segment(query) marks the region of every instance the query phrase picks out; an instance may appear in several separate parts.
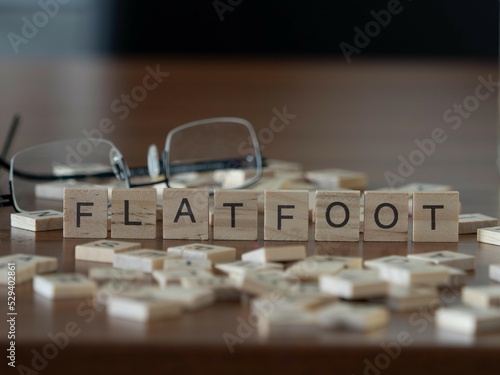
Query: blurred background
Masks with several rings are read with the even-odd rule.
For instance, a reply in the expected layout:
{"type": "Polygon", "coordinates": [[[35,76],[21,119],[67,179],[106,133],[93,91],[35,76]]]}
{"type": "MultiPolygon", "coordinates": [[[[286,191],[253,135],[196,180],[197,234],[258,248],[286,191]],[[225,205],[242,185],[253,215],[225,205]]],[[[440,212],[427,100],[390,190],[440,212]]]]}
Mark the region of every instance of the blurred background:
{"type": "MultiPolygon", "coordinates": [[[[397,170],[401,156],[407,158],[415,147],[415,140],[427,138],[436,127],[451,127],[443,118],[447,110],[474,93],[479,78],[497,78],[499,1],[431,0],[347,1],[341,3],[323,0],[312,2],[297,1],[215,0],[195,1],[123,0],[0,0],[0,139],[4,139],[12,115],[18,111],[24,119],[10,153],[39,142],[80,136],[97,128],[103,119],[111,118],[115,130],[106,136],[122,148],[132,164],[144,163],[148,144],[154,142],[162,148],[167,130],[190,121],[215,116],[236,116],[248,119],[259,132],[267,128],[278,110],[296,115],[284,131],[262,139],[266,156],[302,162],[306,168],[339,167],[349,169],[369,169],[371,186],[377,187],[386,183],[384,172],[397,170]],[[149,68],[169,73],[157,89],[148,92],[147,98],[128,110],[118,111],[116,103],[142,82],[149,68]],[[145,135],[142,127],[145,120],[150,130],[145,135]],[[126,152],[133,148],[142,152],[126,152]]],[[[405,182],[451,182],[441,172],[469,163],[468,150],[474,150],[474,162],[494,165],[496,156],[497,93],[481,105],[459,130],[465,145],[451,132],[447,141],[405,182]]],[[[496,183],[497,174],[480,183],[496,183]]],[[[457,170],[456,181],[462,179],[457,170]]]]}

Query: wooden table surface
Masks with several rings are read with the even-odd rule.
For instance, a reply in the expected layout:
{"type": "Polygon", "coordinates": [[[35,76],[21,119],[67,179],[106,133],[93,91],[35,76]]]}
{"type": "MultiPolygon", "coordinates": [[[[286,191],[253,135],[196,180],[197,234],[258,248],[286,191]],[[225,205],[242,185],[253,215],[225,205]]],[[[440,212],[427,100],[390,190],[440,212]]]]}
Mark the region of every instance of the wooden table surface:
{"type": "MultiPolygon", "coordinates": [[[[168,130],[189,121],[216,116],[236,116],[248,119],[260,134],[265,156],[300,162],[306,170],[333,167],[365,171],[369,174],[369,189],[387,186],[385,172],[396,172],[401,158],[407,158],[416,147],[416,141],[430,137],[435,128],[442,128],[447,137],[403,183],[424,182],[448,184],[460,192],[463,213],[479,212],[498,217],[497,122],[497,87],[492,85],[489,98],[473,100],[477,86],[489,78],[496,82],[497,64],[493,62],[429,61],[368,61],[350,64],[328,60],[236,60],[151,58],[146,60],[91,60],[27,61],[5,60],[0,62],[0,140],[5,137],[11,116],[18,111],[24,119],[10,153],[46,141],[82,136],[82,130],[93,131],[104,117],[111,119],[116,128],[108,136],[122,151],[130,165],[144,164],[149,143],[163,146],[168,130]],[[170,74],[125,116],[116,112],[116,101],[142,83],[149,67],[170,74]],[[478,104],[465,113],[459,127],[445,115],[463,101],[478,104]],[[282,131],[269,134],[270,123],[277,111],[281,112],[295,115],[282,131]]],[[[219,373],[224,374],[270,372],[301,374],[322,371],[343,374],[419,374],[425,372],[497,374],[500,343],[500,332],[470,337],[447,335],[435,329],[432,316],[424,309],[413,314],[393,314],[388,329],[366,334],[321,330],[309,333],[291,333],[261,337],[251,328],[231,354],[223,340],[225,332],[237,335],[238,324],[249,317],[248,305],[236,303],[221,303],[178,319],[150,324],[143,324],[108,318],[100,305],[93,306],[84,300],[52,302],[34,294],[30,283],[17,285],[17,363],[33,369],[33,373],[60,374],[117,373],[219,373]],[[80,332],[63,348],[50,353],[50,334],[62,333],[69,322],[74,322],[80,332]],[[403,331],[409,335],[412,343],[398,351],[393,343],[403,331]],[[53,358],[44,363],[35,353],[44,351],[53,358]],[[386,355],[388,346],[392,348],[393,357],[386,355]]],[[[469,274],[468,284],[488,284],[487,264],[500,262],[500,247],[476,243],[475,235],[462,235],[458,244],[375,243],[371,242],[341,243],[315,242],[310,231],[308,253],[359,256],[367,259],[394,254],[405,254],[447,249],[475,255],[478,263],[476,272],[469,274]]],[[[35,233],[9,227],[10,208],[1,208],[0,213],[0,256],[15,252],[54,256],[59,259],[59,272],[86,272],[94,263],[74,260],[74,246],[89,240],[63,239],[61,231],[35,233]]],[[[6,299],[2,296],[0,334],[1,349],[6,348],[6,299]]],[[[257,244],[244,241],[215,241],[219,244],[236,246],[239,254],[254,248],[257,244]]],[[[184,241],[140,240],[145,247],[161,249],[184,241]]],[[[440,295],[452,303],[459,303],[458,295],[440,295]]],[[[6,174],[1,177],[0,192],[7,192],[6,174]]],[[[0,367],[9,369],[4,355],[0,367]]],[[[259,244],[263,243],[261,218],[259,244]]]]}

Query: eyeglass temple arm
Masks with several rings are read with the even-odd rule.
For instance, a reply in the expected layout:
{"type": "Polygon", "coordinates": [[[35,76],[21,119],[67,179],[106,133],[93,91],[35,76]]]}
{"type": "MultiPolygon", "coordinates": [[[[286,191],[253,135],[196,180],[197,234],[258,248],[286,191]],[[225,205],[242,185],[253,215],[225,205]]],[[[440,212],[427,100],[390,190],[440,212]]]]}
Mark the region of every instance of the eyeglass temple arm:
{"type": "MultiPolygon", "coordinates": [[[[198,172],[211,171],[225,169],[244,169],[254,167],[245,159],[231,159],[227,160],[221,160],[205,162],[200,162],[187,164],[171,165],[170,168],[170,175],[182,173],[193,172],[198,172]]],[[[262,166],[266,166],[265,158],[262,158],[262,166]]]]}

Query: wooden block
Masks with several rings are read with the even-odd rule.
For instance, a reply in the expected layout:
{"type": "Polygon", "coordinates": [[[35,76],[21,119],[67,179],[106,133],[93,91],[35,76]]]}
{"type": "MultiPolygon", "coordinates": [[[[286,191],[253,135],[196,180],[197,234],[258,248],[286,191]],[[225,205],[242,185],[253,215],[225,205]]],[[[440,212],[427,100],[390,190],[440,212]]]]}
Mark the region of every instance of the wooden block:
{"type": "Polygon", "coordinates": [[[301,335],[298,337],[301,337],[308,333],[316,334],[319,328],[317,322],[316,315],[314,312],[306,311],[275,311],[272,313],[260,314],[257,329],[260,336],[265,337],[272,335],[284,335],[282,334],[291,335],[301,335]]]}
{"type": "Polygon", "coordinates": [[[493,227],[498,225],[498,219],[478,213],[472,214],[459,214],[459,234],[470,234],[477,233],[477,229],[484,228],[493,227]]]}
{"type": "Polygon", "coordinates": [[[177,285],[181,283],[181,279],[192,278],[210,278],[215,276],[211,272],[203,269],[198,269],[180,268],[182,269],[162,270],[153,271],[153,277],[158,283],[161,288],[164,288],[171,285],[177,285]]]}
{"type": "Polygon", "coordinates": [[[55,210],[43,210],[39,211],[16,213],[11,213],[11,226],[17,228],[38,232],[39,231],[46,231],[63,229],[63,213],[55,210]]]}
{"type": "Polygon", "coordinates": [[[380,277],[394,284],[406,286],[422,285],[435,286],[442,285],[448,282],[450,276],[448,270],[444,267],[433,265],[413,263],[407,263],[405,264],[388,264],[378,268],[380,277]]]}
{"type": "Polygon", "coordinates": [[[0,258],[0,262],[2,262],[1,259],[4,259],[17,264],[24,263],[35,263],[35,271],[37,274],[41,274],[53,272],[57,271],[58,267],[58,262],[57,258],[53,257],[25,254],[19,253],[0,258]]]}
{"type": "Polygon", "coordinates": [[[179,317],[182,312],[182,305],[178,302],[165,300],[154,296],[153,294],[142,294],[133,294],[125,296],[119,296],[115,297],[108,303],[107,308],[108,316],[120,318],[142,322],[155,321],[179,317]]]}
{"type": "Polygon", "coordinates": [[[123,253],[116,253],[113,262],[113,267],[118,269],[131,270],[136,270],[148,273],[152,273],[152,270],[163,269],[165,259],[171,259],[180,258],[180,255],[170,254],[164,251],[149,249],[141,249],[123,253]]]}
{"type": "Polygon", "coordinates": [[[214,196],[214,240],[257,240],[258,229],[257,225],[258,219],[258,192],[246,190],[216,190],[214,196]]]}
{"type": "Polygon", "coordinates": [[[185,258],[200,258],[207,259],[215,263],[221,263],[232,262],[236,260],[236,249],[232,247],[218,246],[206,244],[189,244],[187,245],[183,245],[170,247],[167,249],[168,253],[173,254],[177,254],[181,255],[185,258]]]}
{"type": "Polygon", "coordinates": [[[389,324],[390,315],[386,308],[380,306],[340,302],[331,304],[319,309],[317,313],[318,324],[325,328],[337,328],[347,330],[366,332],[376,330],[385,327],[389,324]]]}
{"type": "Polygon", "coordinates": [[[209,306],[215,302],[215,294],[213,290],[206,288],[188,288],[173,286],[169,286],[159,290],[154,293],[154,297],[161,299],[180,303],[185,310],[192,311],[201,309],[201,308],[209,306]]]}
{"type": "Polygon", "coordinates": [[[367,174],[363,172],[351,171],[339,169],[326,169],[322,170],[308,171],[304,175],[307,180],[316,184],[319,188],[332,190],[340,188],[359,190],[363,190],[366,188],[368,179],[367,174]]]}
{"type": "Polygon", "coordinates": [[[483,285],[481,286],[467,286],[463,288],[462,293],[462,300],[464,304],[474,307],[487,309],[488,308],[500,308],[500,285],[483,285]]]}
{"type": "Polygon", "coordinates": [[[306,191],[265,191],[265,197],[264,220],[264,240],[304,241],[308,241],[309,193],[306,191]]]}
{"type": "Polygon", "coordinates": [[[438,284],[438,287],[457,288],[463,287],[466,284],[467,280],[467,273],[464,271],[460,269],[443,265],[439,266],[447,270],[449,274],[449,278],[448,281],[441,284],[438,284]]]}
{"type": "Polygon", "coordinates": [[[34,276],[36,272],[36,264],[33,262],[28,262],[18,261],[10,255],[6,256],[0,257],[0,285],[18,285],[31,280],[34,276]],[[14,276],[15,271],[15,278],[14,276]]]}
{"type": "Polygon", "coordinates": [[[168,270],[179,269],[199,269],[204,270],[211,271],[212,267],[212,263],[209,259],[197,258],[183,258],[179,259],[165,259],[164,264],[164,269],[168,271],[168,270]]]}
{"type": "Polygon", "coordinates": [[[65,274],[58,274],[39,276],[41,275],[36,275],[33,280],[33,288],[35,292],[49,299],[70,299],[77,298],[92,297],[97,290],[97,286],[94,282],[79,274],[73,273],[67,273],[65,274]]]}
{"type": "Polygon", "coordinates": [[[408,197],[407,193],[401,192],[380,192],[370,191],[365,193],[364,212],[364,241],[406,242],[408,239],[408,197]]]}
{"type": "Polygon", "coordinates": [[[331,275],[336,274],[345,269],[345,263],[337,261],[331,261],[327,260],[328,256],[324,256],[320,257],[314,256],[305,259],[305,260],[295,263],[286,270],[286,274],[289,276],[301,279],[302,280],[317,280],[321,275],[326,274],[331,275]]]}
{"type": "Polygon", "coordinates": [[[477,241],[479,242],[500,246],[500,226],[495,227],[477,229],[477,241]]]}
{"type": "Polygon", "coordinates": [[[497,282],[500,282],[500,264],[490,264],[489,267],[489,278],[497,282]]]}
{"type": "Polygon", "coordinates": [[[117,238],[156,239],[156,189],[113,189],[112,194],[112,211],[111,238],[117,238]]]}
{"type": "Polygon", "coordinates": [[[215,266],[215,268],[230,275],[240,274],[239,275],[251,272],[267,270],[283,270],[284,266],[279,263],[267,262],[269,263],[256,262],[252,261],[240,260],[235,262],[219,264],[215,266]]]}
{"type": "Polygon", "coordinates": [[[480,309],[463,306],[457,306],[455,307],[447,307],[441,308],[436,311],[435,318],[436,325],[439,330],[448,331],[461,334],[473,335],[477,333],[500,330],[500,309],[480,309]]]}
{"type": "Polygon", "coordinates": [[[230,275],[234,278],[234,279],[239,289],[244,292],[253,295],[264,295],[268,293],[281,291],[282,292],[289,291],[291,287],[296,285],[297,283],[293,284],[285,279],[286,274],[282,271],[276,270],[266,270],[262,271],[230,275]]]}
{"type": "Polygon", "coordinates": [[[244,261],[261,262],[259,263],[272,262],[285,262],[299,260],[306,258],[306,249],[304,245],[290,245],[286,246],[265,247],[244,253],[241,258],[244,261]]]}
{"type": "Polygon", "coordinates": [[[209,195],[208,191],[200,189],[165,189],[163,193],[163,239],[181,239],[208,240],[209,222],[209,195]]]}
{"type": "Polygon", "coordinates": [[[420,260],[425,262],[448,266],[467,271],[468,270],[475,270],[475,257],[470,255],[450,251],[442,250],[444,251],[428,252],[429,253],[412,254],[408,255],[408,258],[413,259],[420,260]]]}
{"type": "Polygon", "coordinates": [[[252,300],[251,305],[251,309],[253,313],[258,315],[262,314],[269,313],[270,309],[270,304],[272,304],[274,311],[272,312],[304,312],[311,311],[327,303],[335,302],[336,297],[332,296],[324,297],[325,296],[302,295],[285,294],[280,298],[275,301],[270,299],[272,299],[272,295],[258,297],[252,300]]]}
{"type": "Polygon", "coordinates": [[[392,255],[386,257],[376,258],[369,260],[364,261],[364,266],[368,268],[373,268],[377,269],[384,266],[394,264],[394,265],[411,263],[423,265],[421,264],[429,264],[429,262],[425,262],[421,260],[412,259],[405,256],[392,255]]]}
{"type": "Polygon", "coordinates": [[[134,281],[145,280],[145,276],[146,276],[143,272],[135,270],[130,270],[110,268],[92,268],[88,270],[88,274],[89,278],[95,280],[99,281],[112,280],[121,280],[134,281]]]}
{"type": "Polygon", "coordinates": [[[459,202],[459,192],[415,192],[413,195],[413,242],[458,242],[459,237],[458,230],[459,202]]]}
{"type": "MultiPolygon", "coordinates": [[[[124,296],[134,294],[148,294],[155,291],[159,290],[159,287],[143,281],[117,280],[113,280],[106,283],[100,287],[97,296],[98,302],[107,305],[111,299],[117,296],[124,296]]],[[[116,271],[122,271],[121,269],[116,271]]]]}
{"type": "Polygon", "coordinates": [[[115,254],[134,250],[142,248],[140,243],[127,242],[110,240],[100,240],[94,242],[78,245],[75,248],[75,260],[82,260],[100,262],[113,263],[115,254]]]}
{"type": "Polygon", "coordinates": [[[193,277],[181,278],[180,281],[181,286],[187,288],[207,288],[213,291],[215,295],[216,301],[239,301],[241,296],[241,292],[237,289],[235,281],[233,279],[223,276],[213,276],[211,277],[193,277]]]}
{"type": "Polygon", "coordinates": [[[334,275],[320,275],[319,280],[320,290],[326,293],[329,293],[342,298],[349,299],[354,299],[378,297],[387,295],[388,291],[388,283],[379,276],[377,270],[370,270],[348,269],[349,270],[344,270],[334,275]]]}
{"type": "Polygon", "coordinates": [[[343,191],[339,192],[329,191],[316,191],[316,197],[315,220],[315,241],[359,241],[360,225],[360,191],[343,191]]]}
{"type": "Polygon", "coordinates": [[[437,289],[430,287],[407,287],[396,285],[390,285],[387,300],[387,304],[390,310],[401,312],[406,312],[415,311],[422,307],[431,305],[438,297],[437,289]]]}
{"type": "Polygon", "coordinates": [[[90,188],[84,189],[66,188],[64,191],[64,206],[63,210],[64,216],[63,237],[68,238],[107,238],[108,198],[108,192],[106,188],[90,188]]]}

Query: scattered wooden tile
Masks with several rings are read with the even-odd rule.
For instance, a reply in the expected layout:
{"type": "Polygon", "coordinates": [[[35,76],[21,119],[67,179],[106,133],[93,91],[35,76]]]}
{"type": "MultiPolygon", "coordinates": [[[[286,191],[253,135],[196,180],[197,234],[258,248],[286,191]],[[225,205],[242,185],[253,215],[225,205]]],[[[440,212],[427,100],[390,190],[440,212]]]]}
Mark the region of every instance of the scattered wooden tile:
{"type": "Polygon", "coordinates": [[[500,246],[500,226],[495,227],[477,229],[477,241],[479,242],[500,246]]]}
{"type": "Polygon", "coordinates": [[[181,279],[192,278],[211,278],[215,276],[212,273],[206,270],[201,269],[197,269],[181,268],[182,269],[162,270],[153,271],[153,277],[158,283],[161,288],[173,285],[178,285],[181,283],[181,279]]]}
{"type": "Polygon", "coordinates": [[[387,264],[378,268],[380,277],[394,284],[406,286],[424,285],[431,286],[436,286],[445,284],[448,282],[450,275],[448,269],[442,266],[425,264],[411,263],[407,263],[403,264],[387,264]]]}
{"type": "Polygon", "coordinates": [[[128,252],[115,254],[113,262],[113,267],[119,269],[137,270],[143,272],[150,273],[154,270],[163,269],[165,259],[173,259],[180,258],[180,255],[170,254],[164,251],[149,249],[140,249],[128,252]]]}
{"type": "Polygon", "coordinates": [[[58,230],[63,229],[63,213],[55,210],[41,210],[43,211],[24,212],[11,214],[11,226],[17,228],[38,232],[43,231],[58,230]]]}
{"type": "Polygon", "coordinates": [[[216,190],[214,196],[214,230],[213,234],[214,240],[257,240],[258,228],[258,192],[246,190],[216,190]]]}
{"type": "Polygon", "coordinates": [[[168,287],[160,289],[154,293],[154,296],[161,299],[178,302],[183,306],[183,309],[191,311],[198,310],[204,307],[206,307],[214,303],[216,298],[214,291],[208,288],[188,288],[173,286],[168,286],[168,287]]]}
{"type": "Polygon", "coordinates": [[[319,328],[317,322],[316,315],[314,312],[304,311],[274,311],[273,313],[260,315],[258,321],[257,330],[260,336],[265,337],[272,335],[302,335],[309,333],[316,333],[319,328]]]}
{"type": "Polygon", "coordinates": [[[241,293],[237,287],[235,282],[233,279],[223,276],[214,276],[210,277],[181,277],[180,282],[181,286],[188,288],[207,288],[213,291],[215,295],[216,301],[236,301],[240,299],[241,293]]]}
{"type": "Polygon", "coordinates": [[[209,224],[209,195],[208,191],[200,189],[164,189],[163,196],[163,239],[181,239],[208,240],[209,224]]]}
{"type": "Polygon", "coordinates": [[[285,294],[275,301],[272,295],[266,295],[253,299],[251,306],[252,311],[258,314],[272,311],[275,312],[285,312],[294,311],[301,312],[311,311],[327,303],[335,302],[336,298],[335,296],[296,294],[285,294]]]}
{"type": "Polygon", "coordinates": [[[97,286],[94,282],[79,274],[65,273],[67,274],[36,275],[33,280],[33,287],[35,292],[49,299],[68,299],[77,298],[92,297],[97,290],[97,286]]]}
{"type": "Polygon", "coordinates": [[[125,252],[140,249],[142,244],[138,243],[110,240],[100,240],[94,242],[78,245],[75,248],[75,260],[82,260],[100,262],[113,263],[114,257],[116,253],[125,252]]]}
{"type": "Polygon", "coordinates": [[[413,242],[458,242],[459,235],[458,230],[459,200],[459,192],[415,192],[413,195],[413,242]]]}
{"type": "Polygon", "coordinates": [[[438,284],[438,287],[459,288],[465,285],[467,281],[467,273],[461,269],[456,268],[442,265],[439,266],[447,270],[449,274],[449,278],[447,282],[440,284],[438,284]]]}
{"type": "Polygon", "coordinates": [[[148,294],[155,291],[159,290],[159,287],[143,281],[139,281],[123,280],[114,279],[108,282],[107,282],[100,287],[96,297],[99,303],[106,305],[108,304],[110,300],[117,296],[137,294],[148,294]]]}
{"type": "Polygon", "coordinates": [[[13,260],[11,255],[0,257],[0,285],[8,285],[14,283],[14,285],[18,285],[28,281],[32,280],[36,272],[36,264],[33,262],[25,262],[21,261],[19,262],[14,259],[13,260]],[[14,275],[14,270],[15,272],[15,278],[14,275]]]}
{"type": "Polygon", "coordinates": [[[232,275],[239,289],[244,292],[253,295],[264,295],[271,292],[281,292],[290,291],[292,288],[297,286],[297,283],[292,284],[291,282],[285,279],[286,274],[282,271],[274,270],[266,270],[262,271],[232,275]]]}
{"type": "Polygon", "coordinates": [[[164,264],[164,270],[183,269],[200,269],[204,270],[211,271],[212,267],[212,263],[209,259],[197,258],[183,258],[179,259],[165,259],[164,264]]]}
{"type": "Polygon", "coordinates": [[[500,285],[483,285],[481,286],[467,286],[463,288],[462,293],[462,300],[464,304],[474,307],[479,308],[500,308],[500,285]]]}
{"type": "Polygon", "coordinates": [[[413,259],[420,260],[425,262],[448,266],[464,270],[474,270],[476,260],[474,256],[469,255],[461,253],[444,250],[442,251],[438,251],[425,253],[413,254],[408,255],[408,258],[413,259]]]}
{"type": "Polygon", "coordinates": [[[480,309],[463,306],[455,306],[453,307],[444,307],[437,310],[435,316],[436,327],[440,330],[449,331],[461,334],[472,335],[478,333],[492,331],[500,329],[500,309],[480,309]]]}
{"type": "Polygon", "coordinates": [[[408,238],[408,197],[407,193],[401,192],[386,192],[366,191],[364,198],[364,241],[406,242],[408,238]]]}
{"type": "Polygon", "coordinates": [[[459,214],[459,234],[473,234],[477,233],[477,229],[484,228],[494,227],[498,225],[498,219],[485,215],[478,213],[471,214],[459,214]]]}
{"type": "Polygon", "coordinates": [[[414,259],[404,256],[394,255],[383,257],[364,261],[364,266],[368,268],[374,268],[376,269],[387,265],[396,264],[394,265],[411,263],[414,264],[428,264],[430,263],[419,260],[414,259]]]}
{"type": "Polygon", "coordinates": [[[167,249],[168,253],[173,254],[177,254],[181,255],[185,258],[191,259],[194,258],[201,258],[211,260],[213,264],[220,263],[232,262],[236,260],[236,249],[232,247],[219,246],[206,244],[194,244],[182,245],[170,247],[167,249]]]}
{"type": "Polygon", "coordinates": [[[119,239],[127,238],[146,239],[152,239],[156,238],[156,210],[157,201],[155,189],[113,189],[112,194],[112,208],[111,237],[119,239]]]}
{"type": "Polygon", "coordinates": [[[249,272],[261,271],[266,270],[283,270],[284,266],[280,263],[266,262],[268,263],[256,262],[252,261],[240,260],[235,262],[219,264],[214,267],[219,270],[228,274],[243,274],[249,272]]]}
{"type": "Polygon", "coordinates": [[[415,311],[421,307],[428,306],[434,301],[437,300],[438,296],[437,289],[430,287],[407,287],[395,285],[390,285],[387,300],[387,304],[389,309],[400,312],[404,312],[415,311]]]}
{"type": "Polygon", "coordinates": [[[389,324],[390,315],[385,307],[365,304],[357,304],[341,302],[337,302],[326,306],[319,309],[317,313],[318,324],[323,327],[365,332],[379,329],[385,327],[389,324]]]}
{"type": "Polygon", "coordinates": [[[299,260],[306,258],[306,249],[304,245],[290,245],[286,246],[278,246],[270,247],[266,246],[261,248],[244,253],[241,258],[244,261],[261,262],[259,263],[272,262],[285,262],[299,260]]]}
{"type": "Polygon", "coordinates": [[[0,258],[8,260],[17,264],[22,263],[35,263],[35,271],[37,274],[41,274],[53,272],[57,271],[58,267],[58,262],[57,258],[53,257],[36,255],[26,254],[16,253],[18,254],[12,254],[6,257],[0,258]]]}
{"type": "Polygon", "coordinates": [[[365,190],[368,180],[367,174],[363,172],[352,171],[339,169],[325,169],[321,170],[308,171],[304,174],[305,178],[317,185],[319,189],[327,189],[332,190],[340,188],[356,190],[365,190]]]}
{"type": "Polygon", "coordinates": [[[286,270],[286,274],[290,276],[296,277],[302,280],[317,280],[320,275],[327,274],[331,275],[336,274],[346,268],[345,262],[329,260],[330,256],[313,256],[292,265],[286,270]]]}
{"type": "Polygon", "coordinates": [[[308,241],[309,209],[309,192],[305,191],[285,191],[265,191],[264,226],[264,240],[291,241],[308,241]]]}
{"type": "Polygon", "coordinates": [[[378,297],[387,295],[388,291],[388,282],[379,277],[377,270],[346,269],[334,275],[321,275],[319,278],[319,283],[321,291],[332,294],[339,297],[347,299],[357,299],[378,297]]]}
{"type": "Polygon", "coordinates": [[[63,215],[64,213],[63,237],[68,238],[107,238],[108,204],[108,192],[107,188],[94,187],[85,189],[71,188],[64,189],[63,215]]]}
{"type": "Polygon", "coordinates": [[[91,268],[88,272],[89,278],[95,280],[99,281],[112,280],[120,280],[135,281],[144,280],[146,275],[143,272],[135,270],[120,269],[110,268],[91,268]]]}
{"type": "Polygon", "coordinates": [[[497,282],[500,282],[500,264],[490,264],[489,267],[489,278],[497,282]]]}
{"type": "Polygon", "coordinates": [[[179,317],[182,312],[182,307],[181,303],[158,298],[152,294],[142,294],[133,294],[125,296],[118,296],[113,298],[107,305],[107,312],[109,316],[142,322],[154,321],[179,317]]]}
{"type": "Polygon", "coordinates": [[[360,225],[360,191],[316,191],[315,222],[315,241],[359,241],[360,225]]]}

